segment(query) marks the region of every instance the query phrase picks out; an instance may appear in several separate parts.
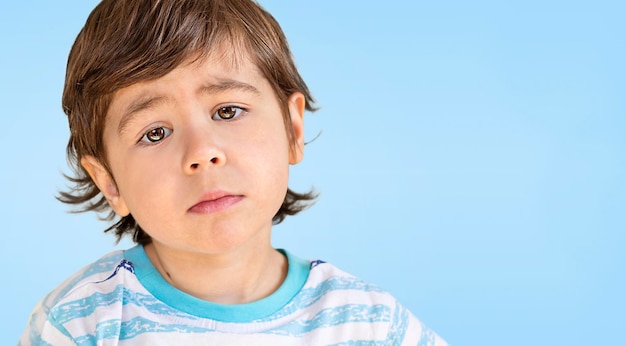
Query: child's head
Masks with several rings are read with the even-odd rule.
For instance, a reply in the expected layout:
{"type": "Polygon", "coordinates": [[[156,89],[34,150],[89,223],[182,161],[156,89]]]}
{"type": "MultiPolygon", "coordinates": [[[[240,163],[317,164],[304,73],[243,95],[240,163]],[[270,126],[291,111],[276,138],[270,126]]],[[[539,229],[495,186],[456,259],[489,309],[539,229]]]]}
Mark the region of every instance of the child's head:
{"type": "MultiPolygon", "coordinates": [[[[115,214],[106,198],[81,163],[86,158],[95,159],[112,178],[112,184],[117,184],[110,165],[111,158],[107,156],[107,142],[103,139],[111,104],[120,90],[143,83],[154,81],[181,67],[201,64],[207,60],[234,70],[251,64],[263,79],[267,81],[279,106],[291,151],[297,150],[288,103],[293,93],[301,93],[304,107],[310,111],[314,110],[312,98],[294,63],[282,30],[272,16],[251,0],[103,0],[93,11],[78,36],[69,55],[63,99],[63,108],[68,117],[71,132],[67,150],[69,163],[77,176],[69,178],[75,185],[69,193],[62,192],[60,199],[65,203],[84,204],[82,211],[110,212],[109,218],[113,219],[115,214]]],[[[311,193],[299,194],[287,189],[282,205],[272,219],[275,224],[302,210],[315,196],[311,193]]],[[[111,228],[119,238],[125,234],[130,234],[136,242],[146,244],[151,238],[139,227],[132,214],[122,216],[111,228]]]]}

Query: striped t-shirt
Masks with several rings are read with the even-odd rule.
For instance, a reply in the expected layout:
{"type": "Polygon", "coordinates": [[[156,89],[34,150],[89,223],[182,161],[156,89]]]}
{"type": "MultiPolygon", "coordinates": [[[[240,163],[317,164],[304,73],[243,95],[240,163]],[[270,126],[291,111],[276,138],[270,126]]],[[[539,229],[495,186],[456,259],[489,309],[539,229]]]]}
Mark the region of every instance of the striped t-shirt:
{"type": "Polygon", "coordinates": [[[236,305],[221,305],[198,299],[171,286],[159,273],[149,260],[141,245],[127,250],[110,253],[77,273],[52,292],[36,307],[20,340],[20,345],[268,345],[447,345],[433,332],[427,328],[389,294],[376,286],[364,282],[323,261],[304,261],[284,251],[289,263],[287,277],[278,290],[268,297],[252,303],[236,305]]]}

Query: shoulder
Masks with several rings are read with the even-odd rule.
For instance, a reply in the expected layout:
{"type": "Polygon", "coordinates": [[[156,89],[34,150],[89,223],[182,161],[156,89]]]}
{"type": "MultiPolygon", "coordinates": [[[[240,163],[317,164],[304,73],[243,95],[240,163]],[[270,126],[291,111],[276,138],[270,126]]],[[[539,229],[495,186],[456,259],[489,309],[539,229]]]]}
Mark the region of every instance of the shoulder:
{"type": "Polygon", "coordinates": [[[303,289],[308,289],[316,291],[320,294],[341,297],[352,300],[364,299],[369,302],[390,305],[394,305],[396,301],[392,295],[375,284],[369,283],[355,276],[344,271],[329,263],[319,260],[311,261],[311,268],[309,273],[309,277],[303,289]]]}
{"type": "Polygon", "coordinates": [[[65,300],[81,295],[86,289],[90,291],[99,286],[108,286],[107,282],[115,277],[120,268],[132,271],[132,265],[128,266],[127,262],[124,258],[124,251],[120,250],[105,255],[94,262],[84,267],[67,279],[45,297],[41,304],[49,307],[57,305],[65,300]]]}
{"type": "Polygon", "coordinates": [[[330,311],[333,316],[343,316],[344,321],[363,322],[369,322],[370,326],[377,327],[374,333],[381,335],[380,341],[384,340],[385,344],[403,345],[407,344],[432,345],[442,346],[448,344],[418,319],[391,294],[377,285],[365,281],[338,268],[331,264],[317,260],[312,262],[308,280],[302,290],[306,294],[310,296],[312,300],[318,299],[321,308],[330,311]]]}
{"type": "Polygon", "coordinates": [[[127,275],[134,272],[133,265],[124,258],[124,251],[116,251],[108,254],[91,263],[72,275],[40,301],[32,312],[26,330],[22,336],[21,345],[38,344],[37,340],[56,340],[60,343],[66,342],[69,335],[65,328],[68,323],[80,320],[91,314],[95,307],[105,305],[109,306],[120,302],[127,275]]]}

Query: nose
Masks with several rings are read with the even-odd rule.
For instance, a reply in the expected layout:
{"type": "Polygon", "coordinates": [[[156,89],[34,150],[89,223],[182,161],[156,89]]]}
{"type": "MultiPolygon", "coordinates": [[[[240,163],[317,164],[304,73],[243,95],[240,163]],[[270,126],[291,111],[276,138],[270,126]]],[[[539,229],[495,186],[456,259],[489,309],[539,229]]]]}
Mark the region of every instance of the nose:
{"type": "Polygon", "coordinates": [[[184,143],[185,143],[184,154],[182,161],[182,167],[184,172],[189,175],[197,174],[197,172],[210,167],[221,166],[226,163],[226,156],[219,144],[217,137],[199,129],[192,129],[185,134],[184,143]]]}

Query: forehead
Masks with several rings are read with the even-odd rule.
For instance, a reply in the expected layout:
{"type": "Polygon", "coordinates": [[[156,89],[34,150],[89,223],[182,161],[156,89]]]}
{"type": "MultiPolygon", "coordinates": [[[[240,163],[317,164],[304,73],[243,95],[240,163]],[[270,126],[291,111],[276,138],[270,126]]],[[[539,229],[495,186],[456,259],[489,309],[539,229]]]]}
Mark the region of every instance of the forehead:
{"type": "Polygon", "coordinates": [[[188,87],[201,84],[221,84],[220,81],[239,81],[243,83],[258,85],[269,84],[255,64],[249,58],[234,59],[230,58],[226,58],[222,55],[213,55],[208,57],[196,57],[187,59],[163,75],[158,77],[141,80],[119,89],[112,93],[112,103],[124,98],[127,95],[131,95],[143,92],[149,90],[158,90],[162,89],[163,92],[171,91],[169,88],[174,85],[178,85],[188,87]]]}
{"type": "Polygon", "coordinates": [[[250,96],[275,96],[270,84],[253,62],[248,58],[236,60],[226,58],[222,55],[215,55],[208,57],[202,57],[187,60],[164,75],[158,78],[138,82],[118,90],[112,94],[106,116],[107,127],[111,125],[123,128],[126,123],[133,118],[133,115],[144,109],[191,94],[198,95],[221,95],[226,93],[250,96]]]}

